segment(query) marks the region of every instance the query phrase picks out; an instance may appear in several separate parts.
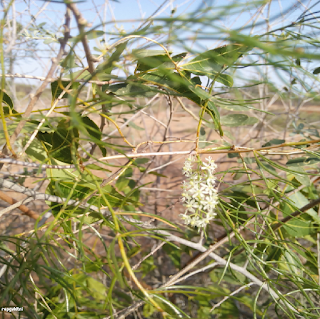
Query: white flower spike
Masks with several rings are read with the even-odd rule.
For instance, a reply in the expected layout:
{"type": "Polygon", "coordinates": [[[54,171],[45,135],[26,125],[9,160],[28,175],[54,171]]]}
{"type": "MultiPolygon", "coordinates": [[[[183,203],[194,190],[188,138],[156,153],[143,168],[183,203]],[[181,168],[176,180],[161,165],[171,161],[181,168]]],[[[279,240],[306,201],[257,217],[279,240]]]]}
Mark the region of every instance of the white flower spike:
{"type": "Polygon", "coordinates": [[[180,215],[186,224],[192,226],[192,227],[205,228],[208,223],[215,218],[216,214],[214,210],[218,202],[217,190],[215,188],[216,179],[213,174],[217,166],[211,157],[206,158],[207,163],[197,159],[194,155],[190,155],[186,160],[183,169],[183,173],[186,177],[186,181],[183,182],[183,195],[182,201],[185,208],[186,208],[185,213],[180,215]],[[196,162],[198,167],[195,170],[193,167],[196,162]]]}

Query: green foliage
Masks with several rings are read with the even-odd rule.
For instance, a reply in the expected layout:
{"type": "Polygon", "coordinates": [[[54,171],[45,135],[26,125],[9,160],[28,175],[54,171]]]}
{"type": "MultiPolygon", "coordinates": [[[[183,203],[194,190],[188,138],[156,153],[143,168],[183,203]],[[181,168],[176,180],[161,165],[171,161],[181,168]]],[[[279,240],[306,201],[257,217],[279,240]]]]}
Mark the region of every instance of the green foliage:
{"type": "MultiPolygon", "coordinates": [[[[36,221],[33,228],[23,219],[23,229],[11,224],[16,222],[18,213],[8,214],[12,206],[0,212],[5,230],[0,239],[0,304],[26,308],[23,316],[31,318],[104,318],[133,317],[158,318],[320,318],[319,272],[320,192],[319,182],[320,140],[317,109],[318,97],[319,82],[318,23],[313,14],[315,0],[302,13],[302,3],[281,12],[281,16],[274,15],[276,3],[263,1],[223,3],[211,7],[210,0],[206,7],[201,6],[194,12],[178,15],[174,8],[168,16],[152,16],[130,34],[116,24],[112,30],[104,20],[103,26],[89,28],[80,18],[77,11],[67,3],[69,13],[75,16],[79,29],[66,38],[43,23],[31,27],[19,25],[17,37],[32,41],[45,40],[44,49],[51,41],[63,46],[63,57],[59,62],[59,77],[38,95],[43,98],[24,119],[18,113],[17,94],[11,93],[16,83],[2,80],[1,144],[11,143],[19,162],[4,148],[0,160],[3,166],[0,187],[17,192],[48,205],[36,210],[44,218],[36,221]],[[181,199],[182,171],[178,156],[188,156],[192,152],[197,153],[197,166],[201,157],[212,156],[217,162],[216,185],[219,201],[215,207],[216,218],[202,229],[184,225],[180,217],[186,200],[193,211],[207,189],[202,183],[196,199],[181,199]],[[242,27],[222,27],[230,20],[234,21],[241,12],[256,12],[242,27]],[[11,168],[16,163],[25,167],[21,172],[11,168]],[[89,53],[94,44],[99,57],[89,53]],[[284,26],[282,17],[294,22],[284,26]],[[70,83],[61,102],[58,98],[70,83]],[[32,189],[34,180],[39,184],[32,189]],[[79,45],[85,46],[82,54],[79,45]]],[[[14,42],[5,40],[12,27],[0,34],[2,74],[7,73],[7,65],[18,59],[16,55],[6,56],[14,42]]],[[[3,25],[15,25],[11,20],[11,4],[3,3],[3,25]]],[[[20,208],[28,202],[22,201],[14,206],[20,208]]]]}
{"type": "MultiPolygon", "coordinates": [[[[51,83],[51,87],[52,99],[53,101],[57,99],[70,83],[71,82],[58,80],[51,83]]],[[[76,89],[79,87],[80,83],[76,82],[74,84],[73,82],[71,88],[76,89]]],[[[70,95],[66,92],[65,92],[63,96],[63,98],[68,98],[70,95]]],[[[67,91],[69,90],[65,90],[67,91]]],[[[69,89],[70,91],[70,88],[69,89]]]]}
{"type": "Polygon", "coordinates": [[[246,125],[252,125],[258,122],[258,119],[253,117],[250,117],[244,114],[230,114],[221,118],[221,124],[227,126],[232,127],[236,127],[246,125]]]}

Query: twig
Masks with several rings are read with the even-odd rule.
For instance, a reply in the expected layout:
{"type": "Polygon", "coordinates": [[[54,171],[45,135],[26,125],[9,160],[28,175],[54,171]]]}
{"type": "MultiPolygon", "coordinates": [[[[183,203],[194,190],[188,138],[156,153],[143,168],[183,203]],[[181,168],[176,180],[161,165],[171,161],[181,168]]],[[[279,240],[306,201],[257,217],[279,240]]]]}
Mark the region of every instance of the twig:
{"type": "Polygon", "coordinates": [[[9,212],[13,210],[14,209],[19,208],[21,205],[26,204],[29,202],[33,201],[35,199],[33,198],[28,198],[18,201],[17,202],[13,204],[8,207],[5,208],[0,211],[0,217],[9,212]]]}
{"type": "Polygon", "coordinates": [[[94,66],[93,62],[99,62],[99,59],[96,58],[92,56],[85,31],[85,26],[87,25],[87,21],[83,18],[80,12],[76,6],[75,3],[68,3],[67,6],[72,12],[75,17],[78,26],[79,32],[79,36],[81,37],[81,41],[83,45],[88,65],[88,69],[91,74],[94,72],[94,66]]]}
{"type": "MultiPolygon", "coordinates": [[[[233,146],[221,147],[208,149],[204,149],[198,150],[198,154],[217,154],[240,153],[255,152],[259,151],[262,152],[266,152],[270,155],[273,155],[273,153],[269,151],[270,149],[288,146],[304,145],[309,144],[319,143],[320,139],[312,140],[300,142],[282,143],[284,144],[265,147],[257,148],[238,148],[233,146]]],[[[133,158],[157,156],[176,155],[187,155],[194,150],[190,150],[188,151],[181,151],[163,152],[141,153],[128,153],[124,155],[115,155],[101,158],[95,161],[85,163],[84,166],[96,163],[100,161],[105,161],[115,159],[133,158]]],[[[77,167],[73,164],[67,165],[52,165],[42,164],[23,162],[8,158],[0,158],[0,163],[20,165],[24,166],[33,167],[37,167],[57,169],[70,169],[77,167]]],[[[166,143],[187,142],[191,141],[153,141],[153,143],[166,143]]],[[[289,151],[287,154],[288,155],[292,154],[289,151]]]]}
{"type": "Polygon", "coordinates": [[[186,108],[186,107],[182,101],[180,97],[176,97],[176,98],[183,109],[188,113],[198,122],[200,121],[200,119],[192,113],[193,112],[186,108]]]}
{"type": "Polygon", "coordinates": [[[274,231],[277,230],[284,225],[289,221],[295,217],[299,216],[302,213],[306,211],[319,204],[320,204],[320,198],[317,199],[312,201],[306,205],[287,216],[276,224],[272,225],[272,228],[274,231]]]}
{"type": "MultiPolygon", "coordinates": [[[[23,205],[18,206],[18,207],[24,214],[29,216],[29,217],[34,219],[36,220],[40,217],[39,214],[34,211],[30,209],[27,206],[23,205]]],[[[9,204],[12,205],[16,203],[17,203],[17,201],[3,192],[1,190],[0,193],[0,198],[9,204]]],[[[1,212],[0,215],[1,217],[1,212]]]]}
{"type": "Polygon", "coordinates": [[[100,114],[101,116],[107,119],[114,124],[114,125],[117,129],[120,135],[123,139],[125,143],[126,143],[133,148],[135,148],[134,145],[131,144],[126,138],[122,132],[121,129],[115,121],[111,118],[105,114],[101,113],[100,114]]]}
{"type": "MultiPolygon", "coordinates": [[[[100,209],[96,206],[85,203],[82,204],[80,201],[72,200],[68,200],[64,198],[53,195],[45,194],[34,191],[22,186],[0,178],[0,188],[6,188],[26,195],[32,198],[27,198],[5,209],[5,212],[9,211],[19,206],[23,203],[28,202],[32,200],[44,200],[57,203],[62,204],[73,206],[79,206],[84,208],[88,208],[94,211],[99,212],[107,216],[110,214],[106,209],[100,209]]],[[[0,213],[4,211],[3,209],[0,213]]]]}
{"type": "Polygon", "coordinates": [[[132,269],[135,270],[141,265],[141,263],[152,255],[163,246],[166,242],[163,241],[154,248],[152,249],[150,253],[145,256],[140,260],[139,259],[138,263],[133,266],[132,269]]]}
{"type": "Polygon", "coordinates": [[[251,286],[255,284],[254,282],[251,282],[247,284],[243,286],[242,286],[231,293],[227,296],[226,296],[219,302],[212,307],[210,311],[211,312],[218,307],[225,301],[242,290],[251,286]]]}
{"type": "Polygon", "coordinates": [[[181,277],[175,281],[175,285],[176,284],[179,282],[184,281],[190,277],[191,277],[201,272],[204,272],[210,269],[214,268],[220,264],[216,262],[215,262],[213,263],[212,263],[203,267],[192,272],[183,277],[181,277]]]}

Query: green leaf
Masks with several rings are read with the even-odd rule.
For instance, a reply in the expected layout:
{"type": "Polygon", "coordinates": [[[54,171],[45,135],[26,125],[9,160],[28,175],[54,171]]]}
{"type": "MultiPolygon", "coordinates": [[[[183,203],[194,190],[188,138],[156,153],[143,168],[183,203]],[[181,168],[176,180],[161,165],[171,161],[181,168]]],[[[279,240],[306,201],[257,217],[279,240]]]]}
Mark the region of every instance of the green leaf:
{"type": "Polygon", "coordinates": [[[241,126],[246,125],[251,125],[256,123],[257,121],[258,123],[258,119],[253,117],[250,117],[244,114],[229,114],[227,115],[222,117],[221,120],[221,124],[226,126],[233,127],[241,126]]]}
{"type": "Polygon", "coordinates": [[[198,309],[197,318],[200,319],[205,319],[210,318],[211,314],[211,308],[209,307],[200,307],[199,311],[198,309]]]}
{"type": "Polygon", "coordinates": [[[242,54],[247,51],[247,47],[240,45],[228,45],[211,50],[210,50],[200,54],[195,58],[185,64],[181,65],[181,68],[186,71],[193,73],[193,74],[206,76],[223,84],[229,86],[233,86],[233,81],[231,76],[224,74],[219,73],[226,67],[230,66],[237,61],[242,54]]]}
{"type": "Polygon", "coordinates": [[[52,147],[52,141],[53,133],[43,132],[38,132],[37,136],[36,136],[37,138],[41,143],[44,148],[47,152],[48,154],[52,147]]]}
{"type": "MultiPolygon", "coordinates": [[[[266,261],[278,261],[281,257],[283,253],[283,250],[278,247],[274,246],[270,246],[267,251],[268,253],[268,257],[267,255],[266,261]]],[[[265,267],[265,271],[268,272],[270,270],[270,266],[266,265],[265,267]]]]}
{"type": "Polygon", "coordinates": [[[151,256],[149,257],[143,261],[140,267],[142,274],[142,278],[143,278],[155,269],[156,269],[155,262],[153,256],[151,256]]]}
{"type": "Polygon", "coordinates": [[[133,171],[132,167],[128,167],[125,171],[121,176],[130,177],[134,176],[133,175],[133,171]]]}
{"type": "Polygon", "coordinates": [[[70,122],[64,119],[62,119],[58,124],[56,131],[52,134],[52,148],[50,151],[50,155],[54,158],[65,163],[73,163],[72,157],[72,153],[75,157],[75,154],[74,150],[77,150],[78,146],[78,142],[79,134],[78,130],[74,128],[72,130],[70,127],[70,122]]]}
{"type": "Polygon", "coordinates": [[[226,86],[231,87],[233,86],[233,79],[230,75],[226,74],[220,74],[214,79],[218,82],[221,83],[226,86]]]}
{"type": "Polygon", "coordinates": [[[199,140],[202,141],[206,140],[205,139],[205,137],[206,133],[204,128],[202,127],[201,126],[199,140]]]}
{"type": "MultiPolygon", "coordinates": [[[[118,192],[113,186],[109,185],[103,187],[103,192],[106,198],[113,207],[119,207],[124,204],[123,203],[124,200],[128,203],[136,205],[140,205],[142,204],[138,202],[139,196],[139,191],[137,190],[128,197],[125,197],[118,192]]],[[[102,205],[107,206],[107,203],[102,199],[101,198],[100,202],[102,205]]]]}
{"type": "MultiPolygon", "coordinates": [[[[310,235],[314,234],[316,232],[316,228],[312,225],[315,220],[318,224],[320,219],[317,214],[313,209],[309,209],[309,210],[294,218],[290,220],[283,225],[284,230],[291,236],[299,238],[310,235]]],[[[288,203],[284,202],[281,203],[280,208],[282,212],[284,217],[288,216],[293,213],[296,209],[300,208],[309,203],[308,199],[300,192],[298,192],[289,197],[290,200],[288,203]],[[294,204],[294,208],[290,205],[289,205],[290,201],[294,204]]]]}
{"type": "MultiPolygon", "coordinates": [[[[300,192],[298,192],[290,196],[289,197],[290,200],[293,201],[294,205],[298,208],[300,208],[308,204],[309,204],[309,200],[300,192]]],[[[310,209],[305,212],[305,213],[311,216],[314,220],[316,222],[320,224],[320,218],[317,213],[313,208],[310,209]]],[[[290,213],[292,213],[291,211],[290,213]]]]}
{"type": "MultiPolygon", "coordinates": [[[[0,92],[2,92],[2,103],[6,104],[3,107],[4,115],[15,114],[19,113],[15,110],[14,111],[14,106],[11,98],[7,93],[0,89],[0,92]]],[[[21,117],[20,115],[19,117],[21,117]]]]}
{"type": "Polygon", "coordinates": [[[177,95],[185,97],[191,100],[200,106],[201,106],[208,100],[208,104],[206,110],[213,120],[216,129],[219,130],[220,135],[223,136],[223,132],[220,123],[220,118],[219,113],[214,103],[211,99],[213,98],[209,93],[197,86],[190,80],[176,73],[168,73],[157,71],[158,72],[146,73],[141,75],[137,74],[135,75],[144,80],[152,84],[156,84],[160,86],[164,87],[173,95],[177,95]]]}
{"type": "Polygon", "coordinates": [[[147,163],[151,160],[148,158],[138,158],[134,160],[134,163],[138,165],[142,165],[147,163]]]}
{"type": "Polygon", "coordinates": [[[132,55],[135,60],[137,60],[148,57],[164,55],[168,55],[167,54],[164,50],[157,50],[139,49],[136,49],[132,50],[132,55]]]}
{"type": "Polygon", "coordinates": [[[96,280],[93,278],[88,276],[86,280],[87,286],[89,290],[90,294],[93,298],[97,300],[101,300],[101,301],[106,299],[107,292],[107,288],[101,282],[96,280]]]}
{"type": "Polygon", "coordinates": [[[232,300],[228,299],[224,302],[217,308],[213,311],[210,313],[213,315],[215,315],[215,318],[220,319],[226,319],[224,318],[233,319],[238,319],[240,314],[239,315],[239,310],[232,300]]]}
{"type": "Polygon", "coordinates": [[[128,125],[133,128],[137,130],[143,131],[145,129],[141,127],[140,127],[134,123],[133,122],[129,122],[128,125]]]}
{"type": "Polygon", "coordinates": [[[105,33],[104,31],[100,30],[92,30],[86,33],[86,35],[88,40],[95,39],[104,35],[105,33]]]}
{"type": "Polygon", "coordinates": [[[285,143],[285,140],[281,139],[273,139],[263,145],[261,146],[263,147],[267,147],[273,145],[279,145],[285,143]]]}
{"type": "Polygon", "coordinates": [[[320,158],[316,157],[298,157],[300,158],[290,159],[286,164],[286,165],[291,166],[307,166],[317,164],[320,162],[320,158]]]}
{"type": "Polygon", "coordinates": [[[299,259],[299,257],[291,251],[290,250],[286,250],[283,255],[282,259],[286,261],[286,263],[282,263],[288,270],[296,276],[302,276],[302,272],[303,266],[299,259]]]}
{"type": "Polygon", "coordinates": [[[181,257],[181,250],[179,250],[174,247],[170,245],[167,244],[163,246],[163,250],[167,253],[168,256],[171,260],[174,265],[177,269],[180,269],[181,257]]]}
{"type": "Polygon", "coordinates": [[[242,303],[242,304],[246,306],[251,310],[260,316],[264,315],[263,314],[263,313],[258,307],[258,306],[255,301],[255,295],[251,295],[251,294],[249,295],[244,295],[236,297],[236,299],[242,303]]]}
{"type": "Polygon", "coordinates": [[[301,167],[295,167],[295,173],[291,172],[293,173],[288,174],[288,175],[292,174],[301,184],[301,185],[310,186],[311,184],[310,177],[306,174],[305,170],[301,167]],[[304,174],[300,174],[297,172],[301,171],[304,174]]]}
{"type": "Polygon", "coordinates": [[[88,117],[86,116],[84,116],[80,118],[82,119],[82,120],[85,125],[85,128],[88,133],[96,144],[97,144],[101,151],[103,156],[105,157],[106,155],[106,150],[103,146],[103,142],[101,141],[102,135],[102,134],[99,127],[88,117]]]}
{"type": "Polygon", "coordinates": [[[174,66],[171,61],[169,57],[166,55],[159,55],[155,56],[152,56],[140,58],[138,60],[136,71],[139,71],[144,72],[154,68],[156,68],[161,65],[163,65],[163,67],[169,67],[173,68],[174,66]],[[168,65],[167,65],[163,63],[168,63],[168,65]]]}
{"type": "Polygon", "coordinates": [[[248,117],[248,118],[243,125],[253,125],[257,123],[258,122],[260,121],[256,118],[254,117],[248,117]]]}
{"type": "MultiPolygon", "coordinates": [[[[67,81],[64,81],[58,80],[51,83],[52,100],[54,100],[58,98],[63,91],[66,86],[71,82],[67,81]]],[[[69,89],[69,91],[72,87],[73,89],[79,87],[80,83],[75,81],[69,89]]],[[[68,98],[69,96],[70,95],[66,92],[63,96],[63,98],[68,98]]]]}
{"type": "MultiPolygon", "coordinates": [[[[159,90],[143,84],[139,83],[127,83],[129,84],[125,84],[121,87],[113,92],[118,96],[124,96],[145,97],[149,98],[154,96],[155,94],[159,93],[159,90]]],[[[110,85],[110,90],[114,90],[115,85],[111,86],[110,85]]]]}
{"type": "Polygon", "coordinates": [[[248,111],[248,107],[247,107],[240,105],[232,104],[218,103],[218,106],[222,108],[227,110],[234,111],[244,112],[248,111]]]}
{"type": "Polygon", "coordinates": [[[124,176],[120,176],[117,181],[116,184],[117,189],[120,191],[122,191],[128,186],[130,179],[128,179],[128,178],[124,176]]]}
{"type": "Polygon", "coordinates": [[[125,49],[127,45],[127,42],[123,43],[122,43],[117,46],[115,51],[112,54],[107,60],[97,67],[97,70],[100,70],[107,74],[111,74],[112,71],[115,67],[114,63],[118,61],[119,61],[121,55],[125,49]]]}
{"type": "MultiPolygon", "coordinates": [[[[33,140],[29,147],[26,150],[26,154],[34,158],[38,161],[43,163],[48,158],[45,150],[41,144],[38,140],[33,140]]],[[[27,138],[25,141],[24,139],[24,146],[28,140],[27,138]]]]}
{"type": "Polygon", "coordinates": [[[320,72],[320,67],[317,67],[313,72],[313,74],[319,74],[320,72]]]}
{"type": "MultiPolygon", "coordinates": [[[[74,72],[72,72],[72,76],[73,78],[77,77],[77,79],[82,79],[87,80],[92,77],[91,76],[90,72],[86,70],[85,71],[81,70],[74,72]]],[[[71,75],[66,75],[66,77],[71,78],[71,75]]]]}
{"type": "Polygon", "coordinates": [[[148,303],[146,303],[143,307],[143,316],[146,318],[150,318],[152,316],[156,309],[155,310],[154,306],[148,303]]]}
{"type": "Polygon", "coordinates": [[[3,102],[9,106],[11,110],[14,108],[12,100],[10,96],[5,92],[1,90],[0,89],[0,93],[2,91],[3,96],[2,98],[2,102],[3,102]]]}
{"type": "Polygon", "coordinates": [[[172,60],[175,62],[179,62],[184,58],[185,58],[188,53],[187,52],[183,52],[183,53],[178,54],[174,56],[172,56],[172,60]]]}

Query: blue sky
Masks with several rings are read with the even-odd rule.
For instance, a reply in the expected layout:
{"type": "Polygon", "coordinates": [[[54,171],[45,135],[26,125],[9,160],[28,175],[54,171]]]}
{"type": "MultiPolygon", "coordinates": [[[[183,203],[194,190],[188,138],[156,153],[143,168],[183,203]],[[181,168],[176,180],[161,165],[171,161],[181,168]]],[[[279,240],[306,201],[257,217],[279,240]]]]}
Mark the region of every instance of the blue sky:
{"type": "MultiPolygon", "coordinates": [[[[261,7],[262,1],[248,1],[242,0],[238,1],[224,0],[177,0],[173,1],[151,0],[118,0],[120,1],[89,0],[76,4],[88,22],[92,23],[92,27],[108,32],[117,32],[122,28],[127,32],[131,32],[142,23],[136,20],[148,18],[161,6],[155,17],[160,18],[170,17],[172,10],[176,10],[173,17],[192,15],[198,18],[205,14],[212,18],[212,24],[205,27],[199,24],[192,24],[185,25],[181,22],[177,31],[178,39],[170,48],[177,53],[187,49],[181,47],[186,44],[196,50],[201,51],[213,48],[222,44],[219,28],[228,29],[235,29],[246,26],[243,32],[250,34],[252,23],[262,24],[255,29],[254,33],[264,32],[266,28],[265,20],[269,11],[270,17],[280,16],[273,28],[292,22],[301,14],[303,6],[299,9],[292,4],[297,2],[293,0],[272,1],[270,6],[261,7]],[[289,15],[281,19],[281,14],[289,10],[289,15]],[[109,22],[104,26],[100,26],[103,20],[109,22]],[[204,13],[202,12],[211,6],[210,10],[204,13]],[[196,35],[197,41],[191,40],[196,35]],[[199,40],[201,36],[206,38],[199,40]]],[[[49,3],[42,1],[26,2],[18,0],[14,3],[18,19],[24,24],[30,21],[31,15],[36,16],[33,24],[37,26],[45,22],[44,28],[55,34],[58,30],[62,31],[61,27],[64,21],[65,5],[57,3],[49,3]],[[44,10],[36,17],[38,11],[45,6],[44,10]]],[[[21,63],[16,66],[15,72],[43,76],[47,65],[51,64],[46,56],[54,56],[54,50],[58,48],[58,44],[43,45],[43,40],[37,40],[39,43],[37,55],[43,59],[28,59],[28,63],[21,63]],[[44,48],[51,49],[51,52],[42,52],[44,48]]],[[[107,34],[104,39],[110,46],[117,38],[107,34]]],[[[98,47],[102,37],[90,42],[91,48],[98,47]]],[[[76,24],[73,19],[73,35],[77,34],[76,24]]],[[[156,21],[154,25],[161,25],[162,21],[156,21]]],[[[134,45],[143,44],[142,40],[134,45]]],[[[83,52],[79,52],[80,57],[84,56],[83,52]]],[[[312,10],[317,11],[317,6],[312,10]]]]}

